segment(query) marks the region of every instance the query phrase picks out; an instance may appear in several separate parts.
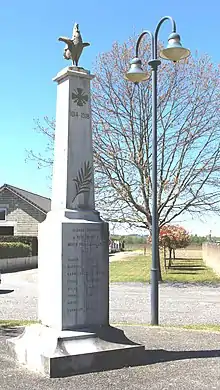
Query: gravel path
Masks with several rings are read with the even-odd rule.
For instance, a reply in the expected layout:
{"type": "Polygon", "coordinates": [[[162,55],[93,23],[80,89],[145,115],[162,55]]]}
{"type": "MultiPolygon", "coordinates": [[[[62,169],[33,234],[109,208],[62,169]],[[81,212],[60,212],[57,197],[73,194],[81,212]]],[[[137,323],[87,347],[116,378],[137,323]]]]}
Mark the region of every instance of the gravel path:
{"type": "Polygon", "coordinates": [[[144,327],[136,326],[137,327],[128,326],[123,328],[127,337],[134,341],[138,342],[145,345],[145,358],[142,364],[134,364],[129,367],[121,369],[75,376],[67,378],[55,379],[48,379],[43,376],[27,370],[26,368],[16,364],[9,354],[6,345],[6,339],[17,334],[14,330],[0,329],[0,390],[68,390],[72,389],[83,390],[171,390],[209,390],[220,389],[220,334],[212,332],[202,332],[144,327]]]}
{"type": "MultiPolygon", "coordinates": [[[[185,324],[219,324],[220,312],[220,285],[202,285],[164,284],[160,286],[160,324],[174,324],[178,325],[185,324]]],[[[0,286],[0,319],[37,319],[37,270],[31,270],[15,273],[2,275],[2,283],[0,286]]],[[[130,323],[141,324],[150,322],[150,284],[130,283],[119,284],[115,283],[110,285],[110,319],[111,323],[130,323]]]]}
{"type": "Polygon", "coordinates": [[[131,252],[127,251],[123,252],[113,253],[109,255],[109,260],[110,262],[115,261],[119,261],[126,260],[134,256],[134,257],[138,255],[142,255],[143,253],[144,252],[140,250],[138,251],[133,251],[135,252],[129,251],[131,252]]]}

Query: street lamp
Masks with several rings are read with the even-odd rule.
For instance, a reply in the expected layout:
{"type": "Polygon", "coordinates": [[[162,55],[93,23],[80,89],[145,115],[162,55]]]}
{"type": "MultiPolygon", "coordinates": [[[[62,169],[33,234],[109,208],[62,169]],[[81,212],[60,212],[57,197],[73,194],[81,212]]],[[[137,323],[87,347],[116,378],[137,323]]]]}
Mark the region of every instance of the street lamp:
{"type": "Polygon", "coordinates": [[[190,55],[190,51],[182,47],[180,40],[180,36],[176,33],[176,22],[169,16],[165,16],[159,21],[154,34],[149,31],[143,31],[137,40],[136,49],[136,57],[131,61],[129,70],[126,74],[126,79],[135,83],[138,83],[147,79],[148,79],[147,73],[142,69],[142,63],[138,56],[138,51],[140,43],[144,35],[148,34],[151,39],[151,60],[147,63],[151,66],[152,74],[152,255],[151,278],[151,325],[158,325],[158,255],[159,251],[158,234],[158,223],[157,200],[157,69],[161,62],[157,57],[158,32],[161,26],[166,20],[170,20],[172,25],[172,32],[168,38],[168,46],[160,52],[160,57],[175,62],[188,57],[190,55]]]}

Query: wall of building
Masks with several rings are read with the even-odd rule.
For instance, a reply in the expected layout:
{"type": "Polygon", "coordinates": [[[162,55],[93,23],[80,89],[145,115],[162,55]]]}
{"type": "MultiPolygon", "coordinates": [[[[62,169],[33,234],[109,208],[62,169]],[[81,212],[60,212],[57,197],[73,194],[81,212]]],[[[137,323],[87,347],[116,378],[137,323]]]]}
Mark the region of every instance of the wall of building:
{"type": "Polygon", "coordinates": [[[0,207],[6,207],[7,209],[6,221],[0,221],[0,226],[7,225],[14,225],[14,235],[23,235],[38,236],[38,223],[43,221],[46,216],[43,212],[37,209],[29,203],[14,194],[6,189],[0,193],[0,207]]]}
{"type": "Polygon", "coordinates": [[[213,269],[216,274],[220,275],[220,244],[214,243],[204,243],[202,246],[202,250],[203,260],[207,266],[213,269]]]}
{"type": "Polygon", "coordinates": [[[29,256],[31,257],[12,258],[0,259],[0,274],[7,273],[22,271],[32,269],[34,269],[38,267],[38,257],[36,256],[29,256]]]}

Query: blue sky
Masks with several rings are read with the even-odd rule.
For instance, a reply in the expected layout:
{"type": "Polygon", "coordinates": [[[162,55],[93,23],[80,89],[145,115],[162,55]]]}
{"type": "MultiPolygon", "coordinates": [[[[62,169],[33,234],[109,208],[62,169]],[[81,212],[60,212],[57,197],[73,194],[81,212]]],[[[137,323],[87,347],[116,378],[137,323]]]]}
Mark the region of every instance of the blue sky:
{"type": "MultiPolygon", "coordinates": [[[[50,192],[46,178],[46,172],[37,170],[36,165],[30,162],[25,162],[26,153],[24,149],[32,149],[43,151],[45,146],[45,139],[35,132],[33,119],[47,115],[51,118],[55,116],[56,92],[56,86],[52,79],[60,69],[69,64],[62,57],[64,45],[56,40],[60,35],[71,36],[73,22],[79,22],[84,41],[89,41],[92,45],[84,50],[81,60],[82,66],[91,70],[97,55],[102,52],[109,51],[114,40],[122,42],[135,32],[139,33],[144,29],[154,30],[156,24],[162,16],[169,15],[176,19],[177,29],[181,36],[183,44],[191,49],[192,53],[197,50],[201,53],[208,53],[216,63],[220,63],[219,36],[219,25],[220,3],[216,0],[210,0],[207,4],[202,6],[200,0],[178,2],[159,0],[154,2],[123,0],[100,1],[96,0],[71,1],[45,0],[30,1],[26,0],[12,0],[8,2],[1,1],[0,16],[0,69],[1,73],[0,88],[0,125],[1,137],[0,170],[0,184],[7,183],[50,197],[50,192]]],[[[166,42],[170,29],[169,22],[162,27],[160,34],[160,39],[166,42]]]]}

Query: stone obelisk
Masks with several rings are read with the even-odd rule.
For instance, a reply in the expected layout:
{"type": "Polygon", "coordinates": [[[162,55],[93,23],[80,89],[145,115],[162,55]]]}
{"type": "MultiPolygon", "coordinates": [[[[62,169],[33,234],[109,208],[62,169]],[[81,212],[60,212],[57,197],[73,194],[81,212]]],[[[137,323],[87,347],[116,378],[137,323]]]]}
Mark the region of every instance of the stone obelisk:
{"type": "Polygon", "coordinates": [[[93,77],[87,71],[71,68],[66,68],[54,79],[58,84],[54,163],[52,190],[52,207],[45,221],[39,227],[39,318],[43,324],[61,330],[81,328],[93,325],[103,326],[108,324],[108,261],[108,224],[100,219],[99,213],[95,211],[94,198],[93,154],[92,147],[90,92],[90,81],[93,77]]]}
{"type": "MultiPolygon", "coordinates": [[[[143,347],[130,342],[119,329],[112,328],[109,324],[109,260],[108,247],[109,243],[108,224],[100,218],[99,214],[95,209],[91,110],[90,83],[93,77],[90,72],[76,66],[71,66],[62,70],[54,79],[57,83],[57,97],[55,143],[52,190],[52,207],[44,222],[39,225],[38,246],[39,300],[39,316],[40,324],[27,327],[21,337],[9,340],[9,345],[20,362],[51,377],[71,375],[109,368],[116,368],[131,364],[134,358],[138,359],[143,352],[143,347]]],[[[83,44],[78,26],[75,25],[72,39],[61,38],[67,45],[63,56],[69,57],[78,64],[79,56],[83,44]]]]}

